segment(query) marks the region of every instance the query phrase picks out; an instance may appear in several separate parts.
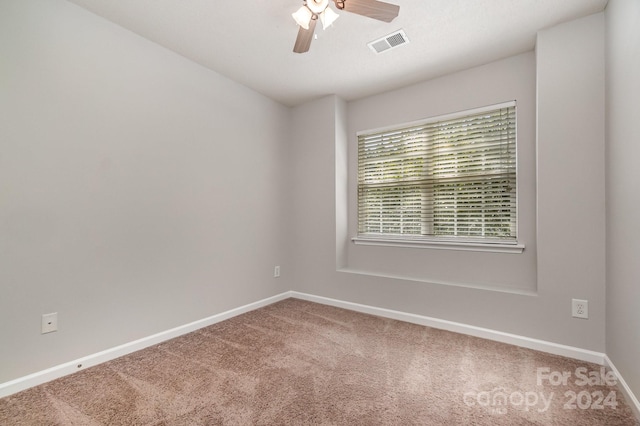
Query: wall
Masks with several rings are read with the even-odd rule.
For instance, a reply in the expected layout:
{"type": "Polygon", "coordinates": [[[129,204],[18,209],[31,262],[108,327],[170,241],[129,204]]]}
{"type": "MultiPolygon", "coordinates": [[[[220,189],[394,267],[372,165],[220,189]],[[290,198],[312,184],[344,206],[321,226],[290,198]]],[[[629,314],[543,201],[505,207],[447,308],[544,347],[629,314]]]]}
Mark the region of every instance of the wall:
{"type": "MultiPolygon", "coordinates": [[[[6,1],[0,3],[0,148],[0,284],[0,383],[288,290],[288,289],[444,319],[599,351],[605,351],[604,320],[604,19],[601,13],[540,32],[536,54],[529,53],[351,103],[330,96],[290,110],[62,0],[6,1]],[[353,218],[353,151],[356,131],[505,100],[510,93],[519,100],[519,135],[525,151],[520,165],[521,217],[527,248],[524,255],[465,254],[418,249],[386,249],[375,257],[388,264],[369,263],[349,242],[353,218]],[[570,318],[570,298],[589,298],[591,319],[584,321],[570,318]],[[61,331],[40,335],[40,314],[58,311],[61,331]],[[271,278],[274,264],[282,265],[282,278],[271,278]],[[413,257],[408,269],[387,271],[404,262],[413,257]],[[498,264],[507,263],[508,275],[498,271],[498,264]]],[[[632,317],[627,303],[638,293],[630,287],[631,259],[614,270],[609,257],[609,320],[623,332],[610,331],[608,345],[624,373],[632,372],[629,351],[637,354],[637,343],[624,343],[625,321],[632,317]]],[[[609,248],[624,255],[630,242],[621,233],[632,221],[623,201],[614,197],[610,213],[621,218],[610,222],[609,248]]],[[[619,135],[608,160],[624,161],[635,148],[619,135]]],[[[620,175],[609,172],[609,180],[624,185],[633,168],[622,168],[620,175]]],[[[608,101],[635,106],[622,89],[608,101]]],[[[627,59],[619,51],[611,62],[621,74],[627,59]]],[[[619,115],[630,134],[633,123],[619,115]]],[[[629,75],[620,81],[637,84],[629,75]]],[[[622,20],[620,12],[607,19],[622,20]]]]}
{"type": "MultiPolygon", "coordinates": [[[[537,41],[537,62],[538,178],[538,265],[539,295],[549,299],[546,310],[549,315],[556,311],[570,313],[570,298],[589,300],[589,320],[565,319],[571,325],[566,338],[582,342],[579,346],[604,352],[605,288],[605,197],[604,176],[605,172],[604,151],[605,110],[604,57],[604,14],[600,13],[540,32],[537,41]]],[[[558,315],[554,320],[562,324],[563,317],[558,315]]]]}
{"type": "Polygon", "coordinates": [[[289,145],[290,110],[221,76],[145,40],[78,7],[61,0],[0,1],[0,276],[0,383],[289,290],[284,225],[288,223],[286,183],[289,145]],[[41,314],[59,312],[59,332],[40,335],[41,314]],[[283,278],[273,279],[273,265],[282,264],[283,278]]]}
{"type": "Polygon", "coordinates": [[[531,52],[406,88],[344,104],[333,96],[295,108],[293,126],[295,167],[292,190],[294,203],[293,244],[297,249],[293,259],[295,290],[337,299],[439,318],[602,352],[605,348],[604,323],[604,155],[604,14],[599,14],[540,31],[535,58],[531,52]],[[465,254],[424,249],[368,248],[365,254],[356,253],[343,229],[353,227],[355,185],[353,179],[355,132],[432,115],[504,101],[508,95],[520,98],[518,106],[524,156],[537,155],[537,162],[523,157],[521,187],[522,196],[521,213],[525,220],[527,255],[465,254]],[[571,298],[589,299],[590,320],[571,319],[571,298]],[[500,275],[500,263],[511,269],[508,275],[500,275]],[[368,255],[375,255],[375,262],[364,263],[368,255]],[[536,188],[533,176],[534,170],[540,183],[536,188]],[[499,289],[492,285],[493,280],[501,280],[499,289]],[[563,123],[555,117],[568,117],[563,123]],[[350,173],[351,179],[339,178],[350,173]],[[533,111],[537,102],[537,119],[533,111]],[[347,148],[348,162],[343,160],[347,148]],[[302,119],[312,115],[313,121],[302,119]]]}
{"type": "Polygon", "coordinates": [[[606,177],[607,201],[607,313],[606,344],[608,355],[636,396],[640,394],[640,370],[637,365],[640,352],[640,312],[637,305],[640,300],[640,263],[638,259],[640,252],[640,227],[637,222],[640,215],[640,194],[638,190],[640,175],[637,160],[640,156],[640,123],[638,119],[640,107],[640,4],[637,0],[610,0],[606,9],[607,43],[607,173],[606,177]]]}
{"type": "MultiPolygon", "coordinates": [[[[530,52],[491,64],[391,92],[350,103],[348,108],[350,175],[350,205],[357,206],[357,132],[384,127],[515,100],[517,104],[518,195],[518,241],[526,246],[522,254],[495,253],[370,246],[349,244],[347,268],[351,270],[428,282],[535,293],[537,282],[536,276],[535,157],[535,86],[536,66],[534,53],[530,52]]],[[[352,209],[349,219],[349,230],[344,239],[357,235],[357,220],[356,209],[352,209]]]]}

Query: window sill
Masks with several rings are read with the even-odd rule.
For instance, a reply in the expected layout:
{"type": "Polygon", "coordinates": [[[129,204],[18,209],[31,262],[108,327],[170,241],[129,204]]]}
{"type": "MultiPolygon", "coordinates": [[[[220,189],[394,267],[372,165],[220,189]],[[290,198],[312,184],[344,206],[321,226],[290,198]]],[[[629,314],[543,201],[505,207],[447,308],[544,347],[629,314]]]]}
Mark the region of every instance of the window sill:
{"type": "Polygon", "coordinates": [[[423,240],[399,239],[379,237],[360,237],[352,237],[352,242],[358,245],[383,246],[394,247],[435,249],[446,250],[471,251],[487,252],[506,253],[518,254],[523,252],[525,248],[525,244],[511,243],[490,243],[468,242],[440,241],[435,240],[429,241],[423,240]]]}

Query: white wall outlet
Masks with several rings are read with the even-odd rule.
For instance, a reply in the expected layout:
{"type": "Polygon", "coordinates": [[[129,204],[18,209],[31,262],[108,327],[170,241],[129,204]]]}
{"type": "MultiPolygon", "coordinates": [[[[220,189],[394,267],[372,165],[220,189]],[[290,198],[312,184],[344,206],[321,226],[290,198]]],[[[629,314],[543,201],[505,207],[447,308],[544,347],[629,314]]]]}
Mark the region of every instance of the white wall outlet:
{"type": "Polygon", "coordinates": [[[280,277],[280,267],[279,265],[274,267],[274,277],[280,277]]]}
{"type": "Polygon", "coordinates": [[[44,334],[54,332],[58,330],[58,318],[57,313],[46,314],[42,315],[41,329],[41,333],[44,334]]]}
{"type": "Polygon", "coordinates": [[[588,319],[588,300],[572,299],[572,316],[575,318],[579,318],[588,319]]]}

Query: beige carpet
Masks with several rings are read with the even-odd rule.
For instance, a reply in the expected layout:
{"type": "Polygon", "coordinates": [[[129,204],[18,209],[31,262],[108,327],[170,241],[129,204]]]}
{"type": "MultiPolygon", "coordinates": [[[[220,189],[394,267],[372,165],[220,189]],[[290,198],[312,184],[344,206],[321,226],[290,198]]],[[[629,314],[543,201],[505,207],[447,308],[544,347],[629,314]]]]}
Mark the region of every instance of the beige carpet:
{"type": "Polygon", "coordinates": [[[582,373],[594,381],[601,374],[599,366],[481,339],[294,299],[289,299],[161,344],[28,390],[0,400],[0,425],[219,425],[281,424],[366,425],[638,425],[616,386],[582,383],[582,373]],[[562,372],[570,374],[564,384],[562,372]]]}

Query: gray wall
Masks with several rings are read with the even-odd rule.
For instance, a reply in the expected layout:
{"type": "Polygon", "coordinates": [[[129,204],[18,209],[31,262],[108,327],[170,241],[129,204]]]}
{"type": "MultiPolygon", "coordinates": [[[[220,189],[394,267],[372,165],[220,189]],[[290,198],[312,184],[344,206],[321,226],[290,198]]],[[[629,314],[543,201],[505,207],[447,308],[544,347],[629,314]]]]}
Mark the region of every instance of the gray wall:
{"type": "Polygon", "coordinates": [[[293,246],[297,248],[293,261],[295,289],[303,292],[449,320],[603,352],[604,348],[605,261],[604,246],[604,14],[597,14],[540,32],[536,54],[529,53],[347,104],[332,96],[294,109],[293,126],[295,167],[293,178],[294,221],[293,246]],[[520,212],[527,250],[522,255],[379,247],[353,247],[348,238],[354,235],[355,178],[355,132],[511,99],[517,99],[521,148],[520,212]],[[590,320],[571,318],[571,298],[589,299],[590,320]],[[495,280],[501,284],[499,290],[490,283],[495,280]],[[314,116],[313,123],[303,117],[314,116]]]}
{"type": "Polygon", "coordinates": [[[289,290],[285,242],[288,198],[286,185],[291,110],[62,0],[2,0],[0,10],[0,383],[289,290]],[[59,332],[40,335],[40,315],[58,311],[59,332]],[[283,278],[273,279],[273,265],[283,267],[283,278]]]}
{"type": "MultiPolygon", "coordinates": [[[[535,145],[536,61],[532,52],[470,70],[354,102],[348,104],[348,114],[349,202],[349,206],[357,206],[357,132],[399,124],[513,100],[517,101],[517,119],[519,242],[527,245],[523,254],[513,254],[370,246],[349,244],[345,269],[414,280],[484,288],[527,291],[534,294],[537,286],[536,259],[536,194],[535,145]]],[[[346,240],[357,234],[357,208],[349,211],[349,230],[342,238],[346,240]]]]}
{"type": "Polygon", "coordinates": [[[640,154],[640,0],[610,0],[606,10],[607,38],[607,212],[607,309],[606,347],[608,355],[636,395],[640,397],[640,369],[637,364],[640,347],[640,225],[637,221],[640,217],[640,169],[637,164],[640,154]]]}

